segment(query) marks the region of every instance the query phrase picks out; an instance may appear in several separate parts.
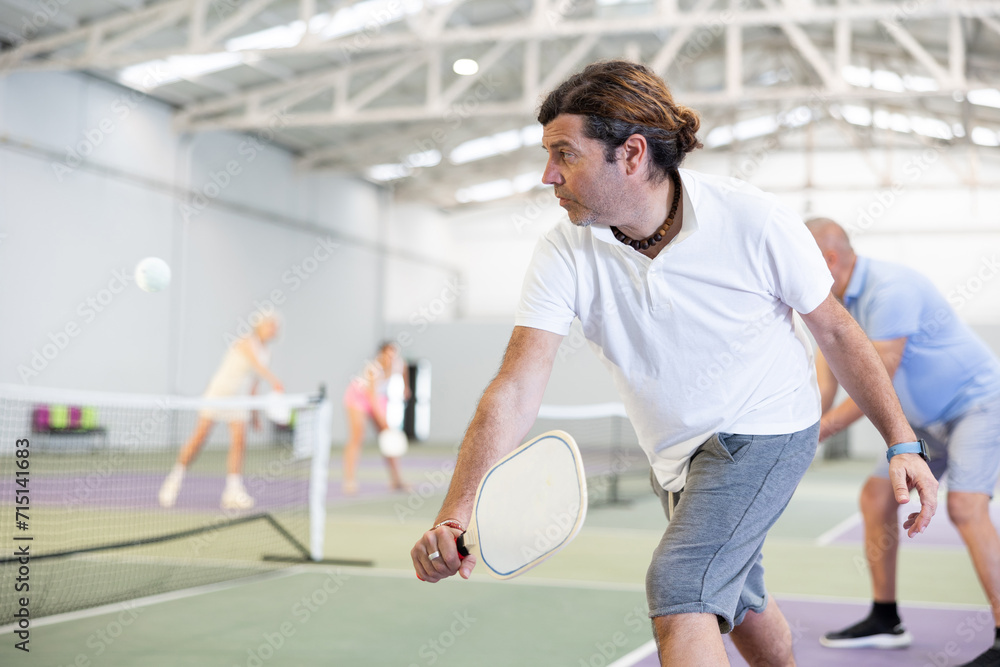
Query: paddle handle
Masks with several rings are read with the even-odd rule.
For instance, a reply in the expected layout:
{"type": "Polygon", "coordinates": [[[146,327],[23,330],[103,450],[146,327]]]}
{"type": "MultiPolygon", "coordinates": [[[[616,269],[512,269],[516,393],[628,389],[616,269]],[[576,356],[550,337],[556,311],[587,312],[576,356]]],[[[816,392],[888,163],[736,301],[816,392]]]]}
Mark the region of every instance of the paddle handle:
{"type": "Polygon", "coordinates": [[[459,555],[463,559],[470,555],[472,547],[478,547],[478,528],[474,519],[466,531],[461,534],[456,540],[456,544],[459,555]]]}
{"type": "MultiPolygon", "coordinates": [[[[456,538],[456,546],[460,559],[464,560],[468,556],[470,555],[469,546],[475,546],[475,540],[468,530],[456,538]]],[[[424,581],[419,575],[416,575],[419,580],[424,581]]]]}

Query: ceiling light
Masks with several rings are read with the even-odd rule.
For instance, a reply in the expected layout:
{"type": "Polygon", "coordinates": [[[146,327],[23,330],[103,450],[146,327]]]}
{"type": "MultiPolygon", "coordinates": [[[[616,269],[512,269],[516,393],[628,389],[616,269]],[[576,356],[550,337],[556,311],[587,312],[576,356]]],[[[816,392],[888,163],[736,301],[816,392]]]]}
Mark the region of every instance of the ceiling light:
{"type": "Polygon", "coordinates": [[[1000,108],[1000,90],[993,88],[991,89],[978,89],[969,91],[967,97],[970,103],[983,106],[988,106],[1000,108]]]}
{"type": "Polygon", "coordinates": [[[536,145],[541,143],[542,133],[541,125],[527,126],[518,130],[511,130],[469,140],[464,142],[451,151],[449,158],[452,163],[458,165],[514,151],[524,146],[536,145]]]}
{"type": "Polygon", "coordinates": [[[460,203],[480,202],[484,202],[511,196],[514,192],[514,188],[512,182],[508,179],[497,180],[481,183],[457,190],[455,194],[456,201],[460,203]]]}
{"type": "Polygon", "coordinates": [[[872,122],[872,113],[868,108],[855,105],[844,105],[838,108],[841,116],[846,122],[854,125],[863,126],[871,126],[872,122]]]}
{"type": "Polygon", "coordinates": [[[230,39],[225,42],[226,51],[233,52],[248,50],[261,50],[291,48],[299,44],[307,29],[305,22],[301,21],[294,21],[290,23],[276,26],[230,39]]]}
{"type": "Polygon", "coordinates": [[[170,56],[166,59],[150,61],[124,68],[118,75],[119,82],[139,90],[148,90],[184,79],[195,79],[203,75],[235,67],[243,62],[242,54],[221,52],[208,54],[170,56]]]}
{"type": "Polygon", "coordinates": [[[453,71],[457,74],[465,76],[475,75],[479,70],[478,64],[475,60],[469,59],[459,59],[454,62],[453,67],[453,71]]]}
{"type": "Polygon", "coordinates": [[[998,133],[984,127],[973,127],[970,138],[972,142],[978,145],[990,147],[1000,146],[1000,136],[998,133]]]}
{"type": "Polygon", "coordinates": [[[368,168],[367,173],[368,177],[374,180],[382,182],[396,180],[407,177],[413,173],[413,169],[404,164],[395,163],[385,164],[375,165],[368,168]]]}

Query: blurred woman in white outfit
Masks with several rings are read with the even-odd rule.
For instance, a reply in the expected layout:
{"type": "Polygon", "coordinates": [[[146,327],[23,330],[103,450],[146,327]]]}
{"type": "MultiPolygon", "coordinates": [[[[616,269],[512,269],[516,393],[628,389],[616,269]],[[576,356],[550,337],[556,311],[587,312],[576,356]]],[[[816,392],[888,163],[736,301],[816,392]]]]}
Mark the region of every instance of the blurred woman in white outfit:
{"type": "MultiPolygon", "coordinates": [[[[179,454],[176,464],[162,484],[159,494],[159,501],[162,507],[172,507],[175,503],[187,468],[197,455],[216,421],[226,421],[229,425],[231,440],[227,462],[227,478],[220,505],[225,509],[251,509],[255,501],[246,491],[241,480],[245,446],[245,433],[248,411],[241,409],[213,408],[201,411],[194,432],[179,454]]],[[[283,385],[267,367],[270,354],[265,345],[277,335],[278,320],[272,315],[258,323],[248,337],[239,339],[230,346],[204,394],[205,398],[233,397],[255,393],[258,378],[264,378],[274,391],[283,392],[283,385]]]]}

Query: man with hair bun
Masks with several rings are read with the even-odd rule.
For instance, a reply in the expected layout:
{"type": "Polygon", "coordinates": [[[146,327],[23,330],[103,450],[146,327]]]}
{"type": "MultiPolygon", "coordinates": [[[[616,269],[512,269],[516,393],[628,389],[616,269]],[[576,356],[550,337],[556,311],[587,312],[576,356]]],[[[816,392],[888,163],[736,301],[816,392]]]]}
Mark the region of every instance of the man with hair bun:
{"type": "MultiPolygon", "coordinates": [[[[468,523],[478,482],[489,467],[521,442],[534,421],[562,338],[577,318],[593,349],[609,368],[651,467],[651,481],[670,521],[646,574],[647,597],[661,664],[688,667],[729,665],[721,635],[727,632],[750,665],[794,665],[790,628],[764,587],[761,549],[767,532],[780,515],[816,452],[821,407],[811,347],[794,312],[800,313],[839,380],[892,446],[915,441],[882,363],[862,330],[831,294],[832,276],[803,221],[770,195],[740,181],[679,169],[686,154],[700,147],[697,113],[675,103],[663,80],[643,66],[622,60],[592,64],[550,92],[538,111],[548,160],[543,175],[573,224],[559,224],[539,241],[524,283],[514,329],[499,372],[487,388],[465,435],[449,490],[433,528],[425,532],[410,552],[417,574],[430,583],[455,574],[469,578],[476,558],[459,559],[454,541],[468,523]]],[[[924,530],[935,512],[937,485],[926,463],[917,453],[894,455],[889,470],[898,502],[907,502],[910,486],[918,489],[923,507],[905,522],[911,535],[924,530]]]]}

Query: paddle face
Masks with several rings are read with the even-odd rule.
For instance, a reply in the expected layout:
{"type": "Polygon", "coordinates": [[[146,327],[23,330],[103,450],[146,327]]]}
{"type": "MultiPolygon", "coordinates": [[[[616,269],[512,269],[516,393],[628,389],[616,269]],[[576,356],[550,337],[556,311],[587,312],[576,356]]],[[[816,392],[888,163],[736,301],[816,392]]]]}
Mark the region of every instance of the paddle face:
{"type": "Polygon", "coordinates": [[[563,431],[550,431],[521,446],[496,464],[486,473],[477,491],[472,522],[462,541],[464,548],[475,547],[479,553],[479,561],[496,578],[505,579],[517,576],[545,560],[568,544],[576,535],[584,521],[587,505],[586,479],[579,451],[573,438],[563,431]]]}
{"type": "Polygon", "coordinates": [[[408,449],[408,440],[406,435],[403,431],[395,429],[385,429],[378,434],[378,443],[380,451],[385,457],[399,457],[404,455],[408,449]]]}
{"type": "Polygon", "coordinates": [[[267,395],[267,401],[265,409],[265,413],[270,420],[275,423],[286,427],[291,421],[292,413],[292,409],[284,399],[284,395],[279,392],[272,392],[267,395]]]}

